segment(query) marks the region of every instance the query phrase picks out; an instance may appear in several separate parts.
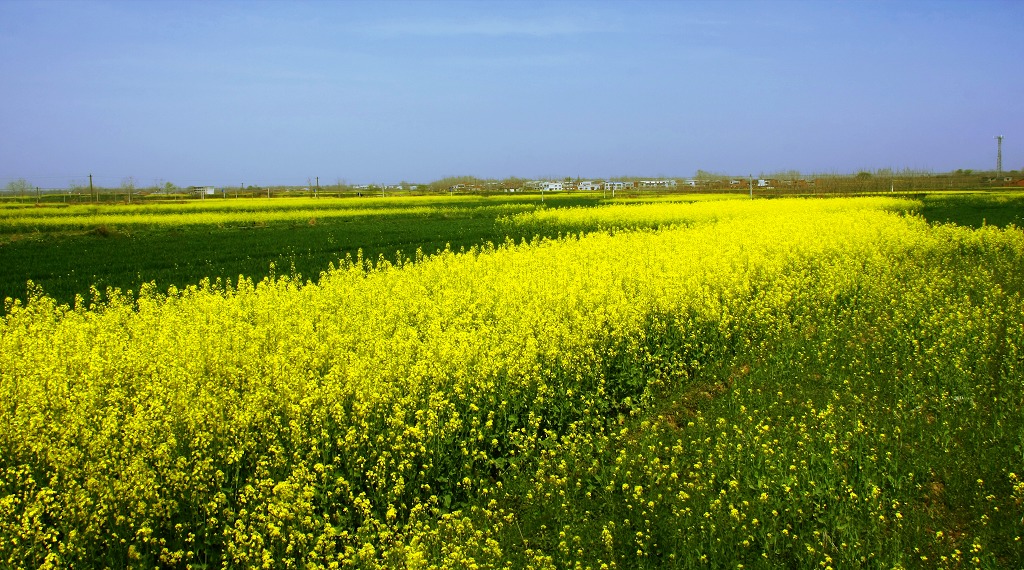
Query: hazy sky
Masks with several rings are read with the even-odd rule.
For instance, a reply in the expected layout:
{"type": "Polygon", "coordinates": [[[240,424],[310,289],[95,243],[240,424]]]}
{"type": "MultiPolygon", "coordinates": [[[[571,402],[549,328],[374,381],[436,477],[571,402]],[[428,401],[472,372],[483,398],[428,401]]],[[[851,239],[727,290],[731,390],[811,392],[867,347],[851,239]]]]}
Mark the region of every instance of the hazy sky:
{"type": "Polygon", "coordinates": [[[450,175],[545,177],[692,176],[697,169],[737,174],[781,171],[844,172],[891,167],[947,171],[959,168],[995,169],[996,134],[1005,134],[1003,169],[1024,168],[1024,1],[999,2],[481,2],[28,2],[0,0],[0,185],[20,176],[41,187],[64,187],[94,174],[98,184],[114,185],[131,175],[141,187],[166,180],[180,185],[301,184],[318,175],[322,184],[427,181],[450,175]]]}

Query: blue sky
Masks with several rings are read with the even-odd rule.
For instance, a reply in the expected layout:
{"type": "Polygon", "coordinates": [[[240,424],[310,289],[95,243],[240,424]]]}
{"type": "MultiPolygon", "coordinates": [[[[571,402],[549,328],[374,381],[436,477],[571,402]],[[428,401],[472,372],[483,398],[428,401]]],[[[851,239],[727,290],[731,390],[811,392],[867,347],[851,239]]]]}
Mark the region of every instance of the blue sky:
{"type": "Polygon", "coordinates": [[[181,185],[301,184],[318,175],[322,184],[427,181],[451,175],[543,177],[692,176],[697,169],[734,174],[796,170],[806,173],[912,168],[943,172],[959,168],[995,169],[995,134],[1005,134],[1003,169],[1024,168],[1024,47],[1024,2],[463,2],[28,2],[0,0],[0,184],[19,177],[43,187],[64,187],[93,173],[98,184],[116,185],[130,175],[141,186],[168,181],[181,185]]]}

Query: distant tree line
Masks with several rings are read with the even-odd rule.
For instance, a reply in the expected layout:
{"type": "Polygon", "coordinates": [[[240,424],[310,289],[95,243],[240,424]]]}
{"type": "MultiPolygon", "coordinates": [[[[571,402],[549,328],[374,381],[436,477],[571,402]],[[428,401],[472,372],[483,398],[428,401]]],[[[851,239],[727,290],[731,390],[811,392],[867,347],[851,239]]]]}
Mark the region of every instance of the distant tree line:
{"type": "MultiPolygon", "coordinates": [[[[622,182],[629,188],[641,189],[643,177],[621,176],[607,178],[561,177],[545,177],[538,179],[511,177],[500,179],[469,176],[450,176],[424,183],[403,181],[396,184],[351,184],[339,178],[332,183],[321,184],[318,178],[308,178],[306,184],[294,185],[182,186],[162,180],[147,186],[139,185],[134,177],[122,178],[120,185],[113,187],[88,184],[80,180],[70,182],[65,188],[40,187],[23,178],[11,179],[0,189],[0,199],[17,201],[114,202],[132,203],[159,200],[178,200],[209,197],[226,198],[307,196],[314,197],[409,195],[426,194],[478,194],[540,191],[544,183],[559,182],[564,192],[581,188],[599,188],[603,182],[622,182]]],[[[752,186],[756,194],[767,195],[837,193],[911,192],[928,190],[1024,187],[1024,170],[1014,170],[1001,172],[964,169],[941,173],[920,170],[883,168],[852,173],[804,173],[794,170],[737,175],[698,170],[690,177],[658,177],[677,182],[669,189],[644,189],[648,192],[747,192],[752,186]]]]}

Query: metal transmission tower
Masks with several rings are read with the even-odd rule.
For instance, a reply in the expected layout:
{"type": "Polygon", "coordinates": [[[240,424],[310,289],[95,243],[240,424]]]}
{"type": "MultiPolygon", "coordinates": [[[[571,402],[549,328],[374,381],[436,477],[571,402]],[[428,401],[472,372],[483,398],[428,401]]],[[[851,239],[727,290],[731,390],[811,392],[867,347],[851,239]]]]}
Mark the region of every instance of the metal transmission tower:
{"type": "Polygon", "coordinates": [[[1001,177],[1002,175],[1002,144],[1004,137],[1003,135],[999,135],[995,137],[997,141],[997,164],[996,162],[997,170],[997,175],[1001,177]]]}

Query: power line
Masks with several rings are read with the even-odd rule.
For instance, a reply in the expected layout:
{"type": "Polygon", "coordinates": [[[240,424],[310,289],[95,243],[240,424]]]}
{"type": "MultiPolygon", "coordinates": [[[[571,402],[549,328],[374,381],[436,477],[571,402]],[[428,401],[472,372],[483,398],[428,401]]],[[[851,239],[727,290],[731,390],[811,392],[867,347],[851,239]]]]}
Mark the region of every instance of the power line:
{"type": "Polygon", "coordinates": [[[19,180],[35,180],[39,181],[56,180],[74,180],[87,178],[87,175],[81,174],[77,175],[57,176],[52,175],[38,176],[29,175],[9,176],[0,176],[0,182],[14,181],[19,180]]]}

